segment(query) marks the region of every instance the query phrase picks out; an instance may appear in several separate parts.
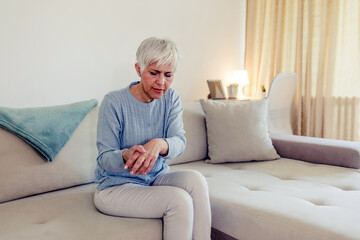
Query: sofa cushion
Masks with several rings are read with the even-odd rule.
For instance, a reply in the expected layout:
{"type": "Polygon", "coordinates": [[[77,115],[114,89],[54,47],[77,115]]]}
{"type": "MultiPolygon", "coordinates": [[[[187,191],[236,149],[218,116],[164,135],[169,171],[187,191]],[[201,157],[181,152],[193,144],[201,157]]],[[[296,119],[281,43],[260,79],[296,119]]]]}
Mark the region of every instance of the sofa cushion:
{"type": "Polygon", "coordinates": [[[19,138],[7,131],[0,129],[0,190],[0,202],[6,201],[31,195],[68,187],[91,182],[94,180],[94,171],[96,164],[97,151],[96,148],[96,131],[98,108],[94,108],[84,119],[77,128],[72,136],[52,162],[47,163],[26,143],[19,138]]]}
{"type": "Polygon", "coordinates": [[[125,218],[107,216],[97,211],[93,203],[93,194],[96,187],[95,183],[83,186],[80,186],[39,195],[0,204],[0,239],[5,240],[23,239],[40,240],[57,240],[72,239],[76,240],[105,239],[112,240],[123,239],[144,240],[142,239],[157,240],[162,238],[162,223],[161,219],[147,219],[125,218]]]}
{"type": "Polygon", "coordinates": [[[273,161],[215,164],[207,164],[203,161],[195,162],[172,166],[172,171],[184,169],[194,169],[200,171],[206,178],[208,183],[212,213],[212,227],[237,239],[248,240],[289,240],[315,239],[320,240],[360,239],[360,228],[358,227],[360,220],[360,170],[312,163],[282,158],[273,161]]]}
{"type": "Polygon", "coordinates": [[[210,159],[209,163],[237,162],[259,160],[270,160],[280,158],[273,146],[268,132],[267,119],[267,104],[266,99],[262,100],[248,101],[222,101],[202,100],[201,104],[206,116],[206,121],[208,145],[208,151],[210,159]]]}
{"type": "Polygon", "coordinates": [[[172,159],[167,160],[167,164],[171,165],[193,161],[202,160],[207,158],[206,130],[205,123],[205,115],[203,111],[199,102],[189,103],[183,104],[183,120],[185,135],[187,141],[185,150],[182,156],[172,159]]]}

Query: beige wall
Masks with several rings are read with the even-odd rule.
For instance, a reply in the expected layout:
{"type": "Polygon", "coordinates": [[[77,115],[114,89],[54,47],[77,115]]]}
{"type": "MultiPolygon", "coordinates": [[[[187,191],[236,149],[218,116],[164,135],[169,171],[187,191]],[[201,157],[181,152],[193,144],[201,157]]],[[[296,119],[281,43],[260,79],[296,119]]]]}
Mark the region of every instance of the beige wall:
{"type": "Polygon", "coordinates": [[[101,101],[104,94],[113,89],[121,88],[138,79],[134,69],[136,48],[143,39],[152,36],[168,37],[178,43],[183,59],[172,87],[181,94],[183,102],[188,102],[203,98],[208,94],[206,79],[222,79],[225,86],[230,80],[232,71],[243,66],[245,4],[246,0],[123,0],[30,0],[26,1],[0,0],[0,106],[18,107],[41,106],[67,103],[94,98],[101,101]]]}

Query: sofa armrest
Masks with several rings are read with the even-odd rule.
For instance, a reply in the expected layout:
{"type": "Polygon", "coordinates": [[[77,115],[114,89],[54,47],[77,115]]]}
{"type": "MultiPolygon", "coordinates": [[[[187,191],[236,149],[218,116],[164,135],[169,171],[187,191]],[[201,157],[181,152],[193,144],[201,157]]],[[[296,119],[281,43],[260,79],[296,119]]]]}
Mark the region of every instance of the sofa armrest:
{"type": "Polygon", "coordinates": [[[360,143],[356,142],[338,140],[319,138],[281,134],[272,134],[271,132],[270,136],[273,142],[273,144],[278,153],[281,157],[295,159],[315,163],[339,166],[353,168],[360,168],[360,143]]]}

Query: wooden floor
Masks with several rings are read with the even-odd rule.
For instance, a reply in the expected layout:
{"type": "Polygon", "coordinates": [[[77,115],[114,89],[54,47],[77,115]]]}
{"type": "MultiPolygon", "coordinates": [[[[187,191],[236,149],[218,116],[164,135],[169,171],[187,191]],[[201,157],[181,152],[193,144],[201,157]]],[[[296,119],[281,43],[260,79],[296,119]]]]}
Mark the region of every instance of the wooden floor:
{"type": "Polygon", "coordinates": [[[230,236],[214,228],[212,228],[211,235],[211,240],[237,240],[237,239],[230,236]]]}

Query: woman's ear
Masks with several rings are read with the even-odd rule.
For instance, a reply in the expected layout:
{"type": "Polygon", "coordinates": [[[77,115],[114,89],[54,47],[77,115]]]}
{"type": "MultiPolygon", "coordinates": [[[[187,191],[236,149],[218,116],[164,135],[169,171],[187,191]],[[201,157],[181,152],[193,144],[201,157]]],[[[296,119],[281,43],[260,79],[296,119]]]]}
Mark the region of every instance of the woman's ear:
{"type": "Polygon", "coordinates": [[[135,68],[137,73],[140,78],[141,78],[141,71],[140,67],[138,63],[135,63],[135,68]]]}

